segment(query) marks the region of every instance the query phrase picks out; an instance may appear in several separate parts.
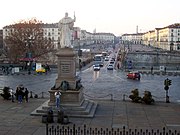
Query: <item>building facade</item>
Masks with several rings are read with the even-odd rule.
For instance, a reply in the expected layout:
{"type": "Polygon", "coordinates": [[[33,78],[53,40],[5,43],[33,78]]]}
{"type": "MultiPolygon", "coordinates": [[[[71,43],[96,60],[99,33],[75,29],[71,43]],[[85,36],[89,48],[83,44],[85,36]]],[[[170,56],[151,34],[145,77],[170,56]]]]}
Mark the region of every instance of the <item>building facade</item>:
{"type": "Polygon", "coordinates": [[[0,30],[0,49],[4,48],[3,47],[3,30],[0,30]]]}
{"type": "Polygon", "coordinates": [[[142,44],[143,34],[145,33],[138,33],[134,34],[123,34],[122,37],[122,43],[124,44],[128,43],[135,44],[142,44]]]}
{"type": "MultiPolygon", "coordinates": [[[[111,33],[92,33],[85,31],[87,30],[82,30],[78,27],[73,27],[75,28],[71,31],[72,33],[72,42],[73,46],[77,46],[80,45],[80,46],[84,45],[88,45],[96,43],[105,43],[109,42],[110,43],[114,43],[115,37],[115,35],[111,33]]],[[[42,24],[43,34],[44,38],[47,39],[51,39],[49,40],[53,41],[55,49],[59,49],[58,48],[60,45],[60,32],[61,32],[59,28],[58,27],[58,23],[54,23],[52,24],[42,24]]],[[[10,34],[13,30],[12,24],[11,26],[5,26],[3,29],[3,39],[10,34]]]]}
{"type": "Polygon", "coordinates": [[[134,44],[142,44],[155,47],[156,48],[160,48],[164,50],[173,51],[173,50],[178,51],[180,51],[180,23],[176,23],[162,28],[155,28],[155,30],[152,30],[145,33],[130,34],[126,34],[122,35],[122,43],[125,43],[130,42],[134,44]]]}

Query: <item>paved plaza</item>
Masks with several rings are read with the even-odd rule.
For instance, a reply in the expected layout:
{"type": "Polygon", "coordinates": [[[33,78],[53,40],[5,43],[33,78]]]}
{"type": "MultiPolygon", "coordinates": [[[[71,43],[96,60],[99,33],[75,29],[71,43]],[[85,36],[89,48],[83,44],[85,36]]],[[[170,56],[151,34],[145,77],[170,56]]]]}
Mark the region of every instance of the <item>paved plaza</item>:
{"type": "MultiPolygon", "coordinates": [[[[96,128],[94,127],[101,128],[122,128],[124,125],[126,128],[139,129],[162,129],[164,126],[167,129],[175,129],[180,131],[180,103],[173,103],[157,102],[153,105],[149,105],[137,103],[133,103],[129,100],[124,101],[120,100],[97,100],[98,106],[94,118],[68,118],[71,123],[66,126],[72,126],[74,123],[78,126],[83,126],[85,123],[89,127],[96,128]]],[[[0,97],[0,113],[1,111],[0,120],[0,134],[3,135],[45,135],[45,124],[41,122],[42,118],[39,116],[30,116],[30,113],[33,111],[43,103],[49,99],[47,98],[31,98],[28,103],[23,102],[22,104],[15,102],[13,103],[10,101],[5,100],[0,97]]],[[[52,124],[57,124],[55,119],[55,123],[52,124]]]]}

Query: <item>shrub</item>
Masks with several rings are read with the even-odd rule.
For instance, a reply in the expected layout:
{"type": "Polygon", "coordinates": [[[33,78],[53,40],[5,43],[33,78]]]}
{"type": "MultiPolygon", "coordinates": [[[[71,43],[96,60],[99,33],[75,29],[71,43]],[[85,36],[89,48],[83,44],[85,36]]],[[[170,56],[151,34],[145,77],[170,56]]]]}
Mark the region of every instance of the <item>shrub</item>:
{"type": "Polygon", "coordinates": [[[11,95],[10,92],[10,88],[8,87],[4,87],[3,89],[3,93],[1,95],[3,98],[7,100],[10,99],[11,95]]]}
{"type": "Polygon", "coordinates": [[[153,98],[152,97],[151,92],[147,91],[146,92],[145,90],[144,95],[142,99],[143,102],[147,104],[150,104],[155,102],[153,98]]]}
{"type": "Polygon", "coordinates": [[[137,103],[140,102],[141,102],[141,97],[139,97],[139,93],[138,89],[135,89],[130,92],[133,94],[128,97],[131,99],[132,99],[132,101],[137,103]]]}

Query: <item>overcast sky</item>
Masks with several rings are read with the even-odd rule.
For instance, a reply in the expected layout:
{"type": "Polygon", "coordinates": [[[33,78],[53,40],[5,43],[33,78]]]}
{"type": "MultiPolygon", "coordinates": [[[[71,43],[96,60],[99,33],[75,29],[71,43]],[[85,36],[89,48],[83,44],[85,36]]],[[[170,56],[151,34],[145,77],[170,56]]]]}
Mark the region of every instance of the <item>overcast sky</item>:
{"type": "Polygon", "coordinates": [[[34,17],[40,20],[44,23],[55,23],[64,17],[66,11],[69,15],[69,16],[73,18],[75,10],[76,20],[75,26],[88,31],[92,33],[95,28],[97,32],[108,32],[113,33],[117,36],[126,33],[136,33],[136,26],[138,26],[140,32],[145,32],[160,27],[164,27],[171,24],[176,23],[180,23],[180,0],[1,0],[0,5],[0,29],[7,25],[13,24],[20,20],[29,19],[34,17]]]}

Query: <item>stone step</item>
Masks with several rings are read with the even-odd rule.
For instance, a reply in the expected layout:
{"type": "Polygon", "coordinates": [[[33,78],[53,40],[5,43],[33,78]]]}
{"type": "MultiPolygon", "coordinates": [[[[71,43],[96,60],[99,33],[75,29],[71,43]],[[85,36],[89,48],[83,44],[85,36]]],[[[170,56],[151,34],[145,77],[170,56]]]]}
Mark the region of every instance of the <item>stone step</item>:
{"type": "Polygon", "coordinates": [[[87,115],[90,113],[91,109],[94,104],[94,103],[89,101],[87,106],[85,106],[87,107],[82,110],[78,110],[75,108],[67,109],[69,108],[64,109],[65,111],[66,113],[67,111],[67,115],[72,115],[70,114],[74,115],[77,114],[84,115],[88,114],[87,115]]]}
{"type": "MultiPolygon", "coordinates": [[[[88,100],[84,100],[81,105],[74,107],[76,106],[71,106],[69,105],[64,107],[64,106],[60,108],[60,109],[64,110],[65,114],[70,117],[94,117],[95,112],[97,108],[97,103],[93,101],[88,100]]],[[[39,107],[30,114],[34,116],[39,116],[46,115],[49,109],[52,109],[53,111],[53,113],[54,117],[58,117],[57,116],[59,109],[58,109],[55,107],[49,107],[48,105],[48,101],[47,101],[39,107]]]]}
{"type": "MultiPolygon", "coordinates": [[[[89,113],[91,108],[93,104],[93,102],[87,100],[81,105],[85,105],[84,106],[70,107],[71,106],[65,107],[63,106],[62,108],[61,106],[60,110],[64,110],[67,114],[67,115],[72,114],[87,114],[89,113]]],[[[59,110],[59,109],[55,108],[57,107],[42,106],[42,108],[36,110],[37,113],[42,113],[47,114],[49,109],[52,109],[54,114],[57,114],[59,110]]]]}
{"type": "MultiPolygon", "coordinates": [[[[61,108],[65,110],[65,109],[78,111],[79,109],[79,111],[82,110],[83,110],[88,106],[89,102],[87,100],[83,100],[83,101],[80,105],[76,104],[77,105],[71,104],[65,105],[61,105],[61,108]]],[[[58,109],[55,107],[51,107],[47,105],[46,106],[42,106],[43,111],[44,110],[48,110],[52,108],[54,110],[58,109]]]]}

